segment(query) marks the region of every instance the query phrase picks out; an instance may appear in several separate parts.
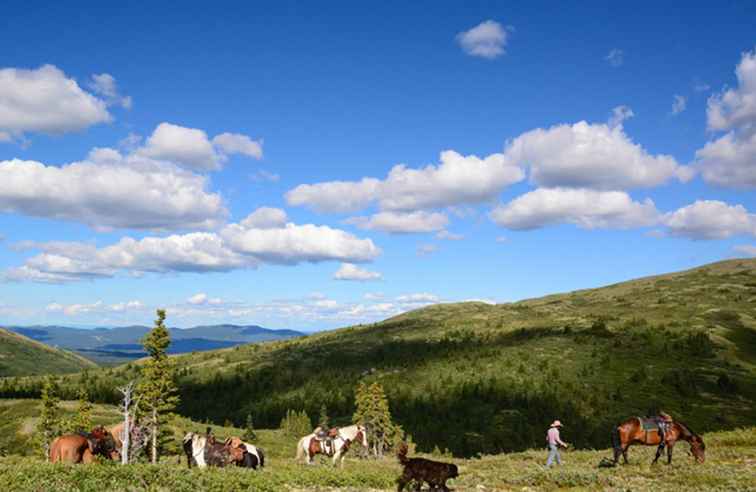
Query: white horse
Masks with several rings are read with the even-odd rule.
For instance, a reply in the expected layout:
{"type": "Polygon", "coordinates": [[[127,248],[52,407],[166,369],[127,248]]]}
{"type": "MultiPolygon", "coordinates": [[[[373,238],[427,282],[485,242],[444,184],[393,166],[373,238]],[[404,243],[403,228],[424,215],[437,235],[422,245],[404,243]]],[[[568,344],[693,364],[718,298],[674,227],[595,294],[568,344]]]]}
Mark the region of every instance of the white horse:
{"type": "Polygon", "coordinates": [[[207,442],[207,437],[191,432],[186,434],[183,440],[183,446],[187,459],[188,468],[191,468],[193,462],[199,468],[203,468],[207,467],[204,457],[205,449],[207,442]]]}
{"type": "Polygon", "coordinates": [[[317,454],[322,454],[331,457],[334,467],[339,461],[342,468],[343,466],[344,456],[353,442],[357,442],[367,448],[368,445],[366,428],[362,425],[352,425],[347,427],[337,428],[337,433],[333,440],[333,445],[329,450],[324,446],[322,441],[318,440],[314,432],[300,439],[297,446],[296,460],[300,460],[305,456],[307,465],[312,464],[313,457],[317,454]]]}

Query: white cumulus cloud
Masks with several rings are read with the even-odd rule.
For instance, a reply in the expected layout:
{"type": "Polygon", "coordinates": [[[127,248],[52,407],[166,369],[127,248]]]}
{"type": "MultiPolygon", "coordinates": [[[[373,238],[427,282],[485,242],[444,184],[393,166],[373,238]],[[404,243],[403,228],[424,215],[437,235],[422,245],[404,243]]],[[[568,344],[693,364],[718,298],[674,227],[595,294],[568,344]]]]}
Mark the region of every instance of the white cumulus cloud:
{"type": "Polygon", "coordinates": [[[92,80],[89,87],[97,94],[105,98],[106,103],[109,105],[119,105],[126,109],[130,109],[132,106],[132,100],[130,96],[122,96],[119,92],[115,78],[111,75],[107,73],[97,74],[92,75],[92,80]]]}
{"type": "Polygon", "coordinates": [[[491,219],[500,226],[516,230],[529,230],[562,223],[570,223],[586,229],[607,228],[629,228],[653,225],[658,222],[659,214],[653,202],[649,198],[642,203],[634,201],[627,193],[620,191],[599,191],[587,189],[552,188],[540,188],[523,195],[504,205],[499,206],[490,213],[491,219]]]}
{"type": "Polygon", "coordinates": [[[465,53],[471,56],[493,59],[505,54],[505,50],[508,40],[509,33],[507,29],[498,22],[491,20],[486,20],[467,31],[462,32],[457,35],[456,39],[465,53]]]}
{"type": "Polygon", "coordinates": [[[87,160],[58,167],[37,162],[16,159],[0,162],[0,212],[15,213],[46,218],[81,222],[98,229],[115,228],[153,229],[206,228],[215,227],[225,219],[227,213],[220,195],[209,192],[207,179],[183,170],[167,163],[158,162],[136,156],[123,157],[114,149],[94,149],[87,160]]]}
{"type": "Polygon", "coordinates": [[[262,158],[262,142],[253,140],[246,135],[230,133],[223,133],[210,140],[206,132],[200,129],[184,127],[170,123],[164,122],[158,125],[143,147],[136,151],[140,154],[155,159],[169,161],[195,171],[215,171],[221,169],[228,156],[234,154],[241,154],[258,159],[262,158]]]}
{"type": "Polygon", "coordinates": [[[696,152],[695,166],[700,169],[705,181],[712,184],[736,188],[745,188],[756,187],[756,50],[744,54],[736,69],[738,87],[713,96],[708,100],[707,115],[708,128],[713,131],[727,131],[727,133],[708,143],[696,152]]]}
{"type": "Polygon", "coordinates": [[[592,124],[582,121],[571,125],[562,124],[546,129],[537,129],[529,131],[512,140],[505,151],[508,160],[530,166],[530,181],[542,187],[567,187],[611,190],[658,186],[673,178],[686,181],[692,177],[692,170],[678,164],[671,155],[651,155],[638,144],[634,143],[624,132],[622,125],[592,124]]]}
{"type": "Polygon", "coordinates": [[[257,228],[251,225],[236,224],[228,225],[218,233],[202,232],[136,239],[125,236],[115,244],[98,248],[95,244],[74,242],[22,243],[19,248],[39,250],[39,253],[29,258],[20,266],[9,269],[5,275],[7,280],[46,282],[55,283],[115,276],[121,272],[133,274],[179,272],[218,272],[254,268],[262,264],[277,264],[292,265],[305,262],[339,261],[347,263],[369,262],[380,255],[382,251],[370,240],[360,238],[341,230],[311,224],[299,225],[289,223],[274,227],[257,228]]]}
{"type": "Polygon", "coordinates": [[[0,135],[7,139],[14,137],[18,138],[29,132],[38,132],[50,134],[59,134],[81,130],[96,124],[110,122],[112,118],[108,112],[106,102],[83,90],[74,79],[67,77],[63,71],[52,65],[45,65],[37,69],[24,69],[10,68],[0,69],[0,135]]]}
{"type": "Polygon", "coordinates": [[[358,281],[370,281],[379,280],[383,277],[380,273],[361,268],[351,263],[342,263],[339,269],[334,273],[333,278],[337,280],[358,281]]]}
{"type": "Polygon", "coordinates": [[[438,231],[444,229],[448,224],[448,218],[444,213],[434,212],[419,211],[411,212],[397,212],[387,211],[385,212],[380,212],[369,217],[354,217],[347,220],[347,223],[353,224],[362,229],[375,230],[397,234],[416,233],[425,233],[438,231]]]}
{"type": "Polygon", "coordinates": [[[362,209],[375,202],[384,210],[411,211],[426,208],[443,207],[481,202],[493,199],[504,187],[524,179],[524,172],[516,165],[508,161],[503,154],[493,154],[482,159],[473,155],[465,156],[453,151],[443,151],[438,164],[416,169],[399,164],[393,167],[385,179],[365,178],[360,181],[338,181],[301,185],[289,191],[285,196],[289,205],[304,205],[321,212],[350,212],[362,209]]]}
{"type": "Polygon", "coordinates": [[[673,212],[666,214],[663,220],[670,232],[674,235],[700,240],[723,239],[739,235],[751,235],[756,236],[756,215],[749,213],[747,209],[741,205],[730,205],[724,202],[715,200],[699,200],[690,205],[681,208],[673,212]]]}

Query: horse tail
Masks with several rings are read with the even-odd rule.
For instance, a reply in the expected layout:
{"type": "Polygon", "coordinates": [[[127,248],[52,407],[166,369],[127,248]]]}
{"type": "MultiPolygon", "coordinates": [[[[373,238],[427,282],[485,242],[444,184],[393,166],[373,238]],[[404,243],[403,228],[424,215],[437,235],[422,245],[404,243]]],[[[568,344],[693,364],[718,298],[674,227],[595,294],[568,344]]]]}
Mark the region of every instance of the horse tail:
{"type": "Polygon", "coordinates": [[[611,432],[611,436],[612,444],[614,450],[615,460],[617,460],[619,456],[622,452],[622,446],[620,434],[619,430],[619,426],[614,426],[611,432]]]}
{"type": "Polygon", "coordinates": [[[193,442],[195,434],[191,432],[187,433],[183,439],[183,449],[187,457],[187,464],[190,469],[192,467],[193,451],[193,442]]]}
{"type": "Polygon", "coordinates": [[[307,437],[304,437],[299,440],[297,447],[296,456],[296,460],[301,460],[304,456],[304,442],[306,438],[307,437]]]}
{"type": "Polygon", "coordinates": [[[408,447],[406,443],[402,443],[399,448],[397,452],[397,457],[399,461],[402,465],[406,465],[409,461],[407,457],[408,447]]]}

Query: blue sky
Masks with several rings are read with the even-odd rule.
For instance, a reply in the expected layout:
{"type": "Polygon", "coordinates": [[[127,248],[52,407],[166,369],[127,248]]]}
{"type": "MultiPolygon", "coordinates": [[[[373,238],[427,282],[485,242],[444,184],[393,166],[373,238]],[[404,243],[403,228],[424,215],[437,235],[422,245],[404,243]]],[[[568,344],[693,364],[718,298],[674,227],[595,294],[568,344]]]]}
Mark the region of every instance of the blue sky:
{"type": "Polygon", "coordinates": [[[593,286],[756,253],[756,5],[746,1],[691,7],[688,3],[613,5],[595,1],[565,8],[549,2],[299,2],[211,3],[119,8],[101,4],[12,2],[4,7],[0,47],[0,323],[95,325],[150,323],[156,307],[166,307],[172,325],[226,322],[314,330],[376,320],[433,302],[477,299],[500,302],[593,286]]]}

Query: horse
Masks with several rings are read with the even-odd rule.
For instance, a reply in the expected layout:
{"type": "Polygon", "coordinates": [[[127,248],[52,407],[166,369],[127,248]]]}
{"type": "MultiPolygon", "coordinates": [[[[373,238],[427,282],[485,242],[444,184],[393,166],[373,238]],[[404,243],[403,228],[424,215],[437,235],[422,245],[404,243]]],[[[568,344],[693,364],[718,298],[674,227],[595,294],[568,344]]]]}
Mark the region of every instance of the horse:
{"type": "MultiPolygon", "coordinates": [[[[149,439],[149,435],[146,431],[146,429],[137,422],[130,422],[130,437],[129,435],[130,446],[129,457],[131,460],[132,456],[133,450],[137,450],[147,445],[149,439]]],[[[116,449],[123,455],[123,442],[125,438],[124,431],[125,423],[122,421],[105,429],[110,432],[114,440],[116,449]]]]}
{"type": "Polygon", "coordinates": [[[190,469],[193,463],[200,468],[211,466],[223,467],[229,464],[243,462],[245,450],[232,444],[232,439],[228,438],[224,443],[220,443],[215,440],[214,436],[210,435],[202,436],[191,432],[186,434],[183,440],[183,448],[187,457],[187,464],[190,469]]]}
{"type": "Polygon", "coordinates": [[[322,441],[317,438],[315,432],[301,438],[298,443],[297,447],[296,458],[299,462],[305,456],[307,465],[312,464],[313,457],[317,454],[322,454],[331,457],[334,467],[339,461],[342,468],[344,463],[344,456],[353,442],[357,442],[368,448],[366,427],[362,425],[353,425],[334,429],[333,445],[330,450],[324,446],[322,441]]]}
{"type": "Polygon", "coordinates": [[[116,460],[120,459],[120,455],[117,449],[112,435],[104,428],[104,427],[100,426],[93,429],[90,433],[68,434],[60,436],[51,443],[49,454],[49,461],[52,463],[82,463],[86,464],[93,463],[97,455],[105,457],[107,459],[116,460]]]}
{"type": "Polygon", "coordinates": [[[264,468],[265,457],[262,449],[243,441],[238,437],[232,437],[230,443],[232,447],[243,449],[243,458],[241,462],[236,462],[237,466],[248,468],[257,469],[257,467],[264,468]]]}
{"type": "Polygon", "coordinates": [[[703,463],[705,459],[705,445],[701,437],[693,432],[685,424],[676,421],[670,422],[662,440],[658,427],[648,425],[644,426],[644,420],[639,417],[631,417],[620,424],[612,430],[612,440],[614,451],[614,465],[618,464],[620,455],[624,457],[624,463],[628,464],[627,451],[631,444],[640,444],[650,446],[659,446],[652,464],[656,464],[666,446],[667,452],[667,463],[671,465],[673,448],[677,441],[684,440],[689,443],[691,452],[698,463],[703,463]]]}

